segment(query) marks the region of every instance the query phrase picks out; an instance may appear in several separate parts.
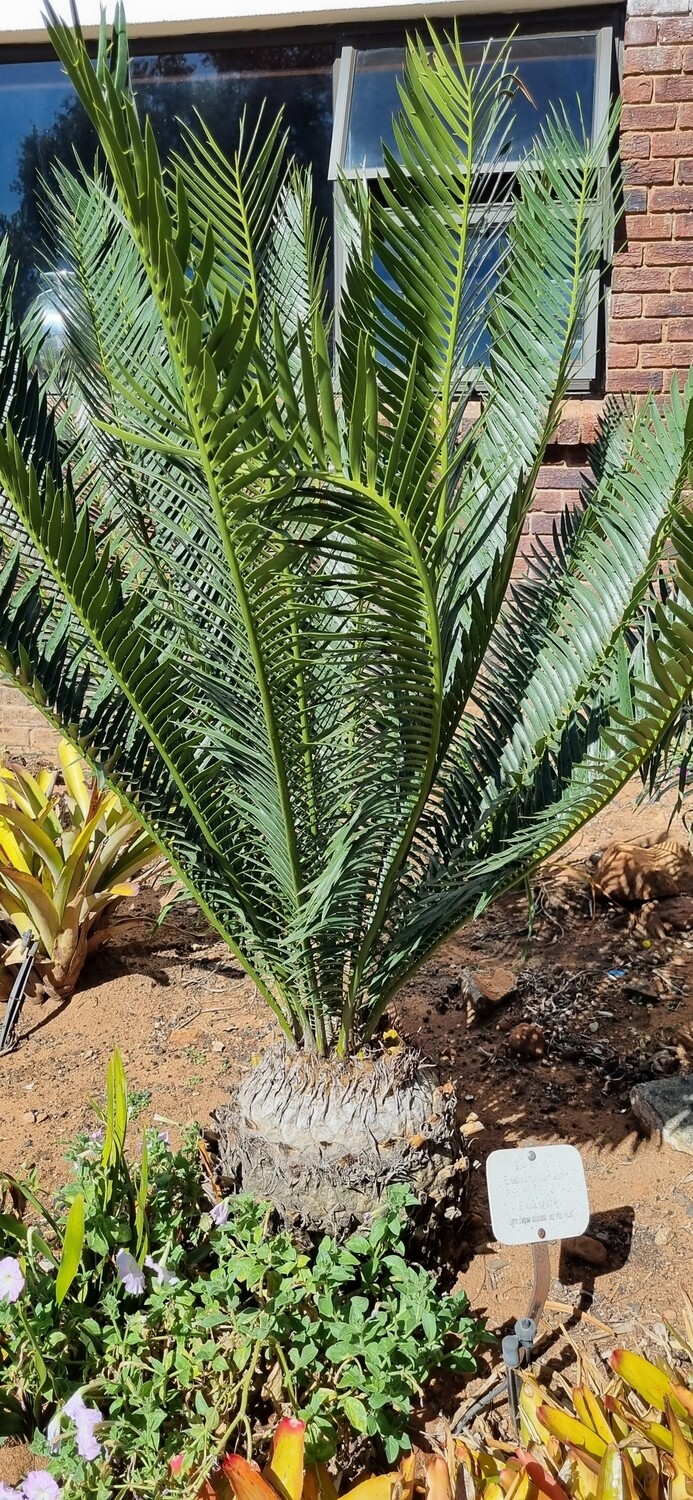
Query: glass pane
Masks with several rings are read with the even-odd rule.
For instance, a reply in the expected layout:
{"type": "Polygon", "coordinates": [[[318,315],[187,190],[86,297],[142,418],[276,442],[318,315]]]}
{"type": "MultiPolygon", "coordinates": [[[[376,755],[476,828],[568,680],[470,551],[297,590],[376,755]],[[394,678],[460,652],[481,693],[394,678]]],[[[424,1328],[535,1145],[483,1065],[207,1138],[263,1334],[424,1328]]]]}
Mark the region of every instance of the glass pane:
{"type": "Polygon", "coordinates": [[[47,236],[40,209],[43,200],[42,179],[50,180],[54,160],[73,161],[73,147],[86,162],[93,157],[95,146],[94,133],[86,115],[77,102],[60,64],[56,62],[6,64],[0,67],[0,234],[8,234],[11,257],[19,264],[18,299],[23,309],[38,290],[38,267],[47,236]]]}
{"type": "MultiPolygon", "coordinates": [[[[518,90],[514,108],[515,118],[512,135],[512,155],[515,160],[526,152],[552,108],[563,107],[573,128],[580,133],[582,120],[588,133],[592,135],[597,39],[594,34],[515,38],[511,45],[511,61],[526,92],[518,90]]],[[[402,76],[404,47],[358,50],[356,57],[344,165],[346,171],[382,167],[382,139],[394,153],[393,117],[399,107],[398,82],[402,76]]],[[[462,45],[465,64],[478,67],[485,45],[475,42],[462,45]]]]}
{"type": "MultiPolygon", "coordinates": [[[[504,261],[508,248],[508,232],[502,227],[494,233],[477,235],[470,244],[467,265],[457,352],[459,376],[475,370],[483,371],[488,365],[490,352],[490,330],[488,321],[491,305],[498,286],[504,261]]],[[[573,359],[574,369],[584,362],[585,327],[583,322],[578,326],[573,359]]],[[[397,284],[376,254],[375,268],[379,276],[393,288],[397,284]]],[[[387,363],[387,356],[381,348],[380,358],[387,363]]],[[[391,308],[388,315],[393,316],[391,308]]]]}
{"type": "MultiPolygon", "coordinates": [[[[255,127],[263,100],[267,99],[266,114],[269,122],[283,105],[290,147],[300,163],[312,165],[316,203],[320,215],[330,223],[332,204],[327,171],[332,122],[332,45],[268,45],[250,49],[227,48],[201,53],[166,53],[132,58],[133,82],[141,110],[150,114],[163,157],[180,144],[180,120],[194,127],[198,110],[225,151],[235,150],[241,113],[246,108],[248,129],[255,127]]],[[[0,64],[0,231],[9,233],[11,254],[20,261],[19,301],[24,308],[38,288],[38,267],[47,246],[47,234],[41,215],[42,177],[50,182],[52,165],[60,161],[73,165],[75,152],[87,166],[93,161],[96,143],[92,129],[58,62],[0,64]]]]}

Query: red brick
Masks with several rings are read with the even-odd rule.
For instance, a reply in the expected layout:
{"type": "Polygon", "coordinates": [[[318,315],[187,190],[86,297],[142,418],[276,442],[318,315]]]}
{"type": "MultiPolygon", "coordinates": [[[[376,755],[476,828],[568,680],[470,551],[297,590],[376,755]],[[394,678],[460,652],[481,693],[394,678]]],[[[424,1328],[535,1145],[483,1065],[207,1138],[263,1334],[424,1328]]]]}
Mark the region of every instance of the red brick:
{"type": "Polygon", "coordinates": [[[642,214],[630,217],[627,221],[628,234],[639,240],[670,240],[672,233],[672,216],[668,214],[642,214]]]}
{"type": "Polygon", "coordinates": [[[582,434],[579,416],[571,417],[562,417],[556,430],[555,437],[555,442],[560,445],[567,445],[574,446],[579,444],[582,440],[582,434]]]}
{"type": "Polygon", "coordinates": [[[690,76],[682,75],[658,76],[654,81],[654,92],[655,100],[659,103],[688,101],[693,99],[693,81],[690,76]]]}
{"type": "MultiPolygon", "coordinates": [[[[626,20],[624,40],[626,46],[653,45],[658,41],[657,19],[653,17],[632,17],[626,20]]],[[[690,36],[681,37],[663,38],[660,31],[659,41],[669,40],[677,42],[690,40],[690,36]]]]}
{"type": "MultiPolygon", "coordinates": [[[[679,111],[678,124],[680,129],[687,130],[693,128],[693,103],[683,103],[679,111]]],[[[693,79],[688,78],[684,80],[690,87],[690,97],[693,101],[693,79]]]]}
{"type": "Polygon", "coordinates": [[[636,268],[624,267],[617,263],[614,268],[612,279],[612,288],[614,292],[622,293],[629,292],[652,293],[656,292],[663,293],[669,290],[671,272],[666,268],[636,268]]]}
{"type": "Polygon", "coordinates": [[[556,518],[554,514],[545,514],[542,512],[532,511],[529,518],[531,535],[537,535],[552,536],[556,518]]]}
{"type": "Polygon", "coordinates": [[[551,516],[562,511],[569,500],[569,493],[565,490],[541,490],[536,493],[534,505],[534,514],[541,513],[551,516]]]}
{"type": "Polygon", "coordinates": [[[689,213],[676,215],[674,223],[674,239],[677,240],[693,238],[693,212],[689,213]]]}
{"type": "Polygon", "coordinates": [[[672,342],[676,342],[689,341],[693,340],[693,316],[684,316],[671,319],[668,323],[668,339],[672,342]]]}
{"type": "Polygon", "coordinates": [[[650,155],[650,133],[641,133],[627,132],[623,137],[621,144],[621,155],[624,160],[639,159],[648,159],[650,155]]]}
{"type": "Polygon", "coordinates": [[[582,481],[582,469],[575,467],[557,464],[559,465],[544,465],[540,471],[537,480],[537,489],[577,489],[582,481]]]}
{"type": "Polygon", "coordinates": [[[640,363],[644,369],[687,369],[693,360],[693,344],[679,343],[670,344],[664,343],[657,347],[649,346],[645,347],[640,351],[641,355],[640,363]]]}
{"type": "Polygon", "coordinates": [[[689,291],[693,292],[693,266],[676,268],[672,274],[672,288],[676,291],[689,291]]]}
{"type": "MultiPolygon", "coordinates": [[[[684,73],[693,73],[693,46],[689,46],[684,49],[683,54],[682,65],[684,73]]],[[[672,49],[664,49],[668,51],[672,49]]],[[[675,71],[673,67],[671,71],[675,71]]]]}
{"type": "Polygon", "coordinates": [[[629,393],[645,393],[649,391],[661,391],[663,384],[663,377],[660,371],[614,371],[613,377],[609,378],[607,384],[610,391],[629,393]]]}
{"type": "Polygon", "coordinates": [[[629,76],[623,80],[622,93],[622,100],[624,104],[649,104],[652,99],[654,87],[652,78],[646,77],[629,76]]]}
{"type": "Polygon", "coordinates": [[[627,318],[639,318],[643,312],[642,296],[634,293],[622,293],[613,296],[611,303],[611,316],[618,319],[627,318]]]}
{"type": "Polygon", "coordinates": [[[651,146],[651,155],[658,157],[664,156],[677,158],[687,156],[693,156],[693,130],[673,132],[664,136],[658,133],[652,135],[651,146]]]}
{"type": "Polygon", "coordinates": [[[625,188],[624,199],[624,208],[627,219],[634,215],[641,215],[647,213],[648,203],[648,192],[646,188],[629,186],[625,188]]]}
{"type": "Polygon", "coordinates": [[[678,164],[677,179],[679,183],[693,183],[693,158],[682,159],[678,164]]]}
{"type": "Polygon", "coordinates": [[[630,268],[637,268],[642,266],[643,262],[643,246],[637,243],[629,244],[629,249],[623,249],[618,251],[615,261],[615,265],[630,268]]]}
{"type": "Polygon", "coordinates": [[[644,301],[644,315],[648,317],[676,318],[693,316],[693,297],[688,296],[684,293],[677,296],[672,294],[666,295],[661,294],[645,296],[644,301]]]}
{"type": "MultiPolygon", "coordinates": [[[[624,163],[624,180],[627,186],[636,185],[651,186],[673,184],[676,164],[674,160],[665,158],[651,159],[628,161],[624,163]]],[[[679,174],[679,181],[688,181],[679,174]]]]}
{"type": "Polygon", "coordinates": [[[624,75],[677,72],[681,70],[684,50],[679,46],[662,46],[629,47],[624,52],[624,75]]]}
{"type": "Polygon", "coordinates": [[[621,345],[615,344],[608,350],[608,365],[610,369],[636,368],[638,364],[638,347],[634,344],[621,345]]]}
{"type": "Polygon", "coordinates": [[[655,186],[650,194],[648,206],[651,212],[673,212],[686,214],[693,210],[693,187],[665,187],[655,186]]]}
{"type": "MultiPolygon", "coordinates": [[[[689,16],[669,16],[659,18],[658,25],[658,39],[660,43],[665,44],[688,43],[693,45],[693,19],[689,16]]],[[[628,23],[626,27],[626,41],[628,23]]]]}
{"type": "Polygon", "coordinates": [[[641,105],[624,105],[621,115],[621,134],[622,138],[628,131],[672,131],[676,128],[677,114],[676,104],[647,106],[641,105]]]}
{"type": "Polygon", "coordinates": [[[651,243],[644,246],[644,263],[648,266],[662,266],[673,267],[677,265],[688,265],[693,264],[693,244],[684,243],[674,244],[651,243]]]}
{"type": "Polygon", "coordinates": [[[612,341],[622,343],[632,342],[638,344],[659,342],[662,335],[662,325],[659,319],[634,318],[613,321],[610,332],[612,341]]]}

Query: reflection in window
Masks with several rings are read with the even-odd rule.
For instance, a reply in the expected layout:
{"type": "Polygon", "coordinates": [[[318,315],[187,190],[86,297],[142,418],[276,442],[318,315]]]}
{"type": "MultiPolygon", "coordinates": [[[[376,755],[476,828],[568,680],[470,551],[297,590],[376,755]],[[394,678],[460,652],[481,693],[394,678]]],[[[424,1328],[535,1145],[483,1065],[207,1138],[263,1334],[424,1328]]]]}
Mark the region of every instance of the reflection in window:
{"type": "MultiPolygon", "coordinates": [[[[312,165],[316,206],[323,220],[331,216],[331,192],[327,171],[332,123],[332,45],[302,44],[214,50],[206,53],[166,53],[132,58],[132,79],[142,112],[150,114],[163,158],[180,144],[181,121],[195,128],[198,111],[226,153],[236,149],[240,117],[245,109],[249,128],[254,128],[264,99],[269,122],[283,105],[290,149],[302,165],[312,165]]],[[[42,211],[44,179],[50,184],[53,164],[60,161],[73,166],[75,155],[89,168],[94,160],[96,142],[92,127],[57,61],[0,65],[0,233],[9,233],[11,257],[19,264],[18,301],[25,308],[38,289],[40,265],[49,246],[42,211]]]]}
{"type": "MultiPolygon", "coordinates": [[[[592,132],[594,110],[597,45],[597,33],[586,34],[515,38],[511,44],[510,59],[523,87],[519,90],[513,105],[514,120],[512,138],[513,158],[518,159],[526,152],[553,107],[562,106],[576,134],[582,134],[582,121],[587,132],[592,132]]],[[[356,51],[343,166],[347,172],[381,168],[383,163],[381,140],[396,154],[392,122],[399,108],[398,84],[402,76],[404,53],[402,46],[356,51]]],[[[480,63],[484,50],[482,42],[463,43],[464,63],[472,67],[480,63]]]]}

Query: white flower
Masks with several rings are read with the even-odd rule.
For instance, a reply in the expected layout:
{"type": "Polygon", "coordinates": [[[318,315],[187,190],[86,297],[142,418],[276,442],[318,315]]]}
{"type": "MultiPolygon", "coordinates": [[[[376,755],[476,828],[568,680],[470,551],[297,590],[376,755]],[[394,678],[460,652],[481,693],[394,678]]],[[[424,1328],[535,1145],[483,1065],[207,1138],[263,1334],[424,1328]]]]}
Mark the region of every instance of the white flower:
{"type": "Polygon", "coordinates": [[[121,1249],[116,1253],[115,1264],[119,1278],[128,1293],[140,1297],[145,1291],[146,1283],[143,1272],[135,1258],[127,1250],[121,1249]]]}
{"type": "Polygon", "coordinates": [[[149,1254],[145,1259],[144,1266],[154,1272],[158,1286],[166,1285],[173,1286],[179,1284],[179,1279],[162,1263],[155,1261],[149,1254]]]}
{"type": "Polygon", "coordinates": [[[20,1491],[16,1490],[4,1483],[0,1481],[0,1500],[21,1500],[20,1491]]]}
{"type": "Polygon", "coordinates": [[[26,1475],[22,1484],[21,1493],[27,1500],[59,1500],[61,1493],[61,1488],[51,1474],[44,1470],[33,1470],[26,1475]]]}
{"type": "Polygon", "coordinates": [[[0,1260],[0,1301],[11,1303],[17,1302],[25,1285],[25,1279],[18,1261],[15,1257],[6,1257],[0,1260]]]}
{"type": "Polygon", "coordinates": [[[227,1223],[229,1216],[229,1199],[223,1199],[212,1207],[210,1214],[211,1222],[217,1227],[221,1227],[227,1223]]]}
{"type": "Polygon", "coordinates": [[[76,1429],[76,1438],[78,1453],[86,1461],[92,1461],[101,1456],[102,1447],[94,1435],[95,1430],[104,1420],[103,1415],[98,1408],[86,1406],[81,1392],[79,1388],[64,1406],[62,1413],[74,1421],[76,1429]]]}
{"type": "MultiPolygon", "coordinates": [[[[81,1389],[77,1389],[65,1404],[61,1413],[75,1422],[86,1408],[81,1389]]],[[[58,1414],[51,1421],[59,1421],[58,1414]]]]}
{"type": "Polygon", "coordinates": [[[47,1443],[52,1454],[56,1454],[59,1450],[59,1442],[61,1430],[61,1423],[60,1412],[56,1412],[49,1422],[45,1434],[47,1443]]]}

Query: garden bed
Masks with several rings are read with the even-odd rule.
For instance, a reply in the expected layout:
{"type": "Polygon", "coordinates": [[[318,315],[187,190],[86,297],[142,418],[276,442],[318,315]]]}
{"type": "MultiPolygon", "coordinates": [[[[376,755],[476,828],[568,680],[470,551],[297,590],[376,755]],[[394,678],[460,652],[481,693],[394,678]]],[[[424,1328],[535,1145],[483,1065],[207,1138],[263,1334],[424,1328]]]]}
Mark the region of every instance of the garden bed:
{"type": "MultiPolygon", "coordinates": [[[[448,945],[402,993],[392,1019],[398,1032],[437,1058],[443,1072],[455,1078],[474,1162],[472,1206],[463,1259],[463,1281],[475,1312],[486,1311],[493,1329],[524,1311],[531,1275],[531,1253],[493,1244],[487,1214],[483,1162],[490,1149],[523,1141],[569,1140],[581,1149],[587,1174],[595,1234],[605,1249],[605,1263],[597,1267],[553,1253],[554,1278],[545,1328],[559,1332],[579,1302],[589,1314],[577,1331],[577,1339],[640,1342],[645,1327],[675,1316],[680,1290],[690,1284],[693,1267],[693,1160],[640,1137],[628,1103],[631,1085],[693,1020],[693,940],[685,935],[646,946],[612,907],[591,916],[579,896],[565,900],[550,894],[528,944],[526,900],[510,897],[448,945]],[[517,997],[468,1028],[467,1006],[458,986],[465,966],[487,974],[498,964],[520,971],[517,997]],[[517,1058],[509,1049],[509,1028],[528,1016],[543,1024],[547,1038],[544,1059],[517,1058]],[[661,986],[661,999],[652,1009],[635,1002],[627,987],[634,977],[661,986]]],[[[264,1008],[226,950],[209,936],[191,907],[175,907],[162,927],[152,932],[153,894],[144,891],[135,913],[142,921],[93,959],[72,1002],[62,1010],[26,1005],[19,1050],[0,1061],[0,1165],[22,1176],[33,1165],[48,1189],[64,1180],[63,1147],[76,1132],[94,1123],[88,1100],[102,1097],[107,1059],[117,1043],[122,1051],[135,1108],[134,1139],[144,1123],[171,1131],[195,1118],[203,1123],[226,1098],[245,1066],[274,1036],[264,1008]]],[[[651,833],[662,827],[666,814],[656,806],[634,810],[634,798],[624,796],[588,828],[567,858],[578,867],[589,851],[611,839],[651,833]]]]}

